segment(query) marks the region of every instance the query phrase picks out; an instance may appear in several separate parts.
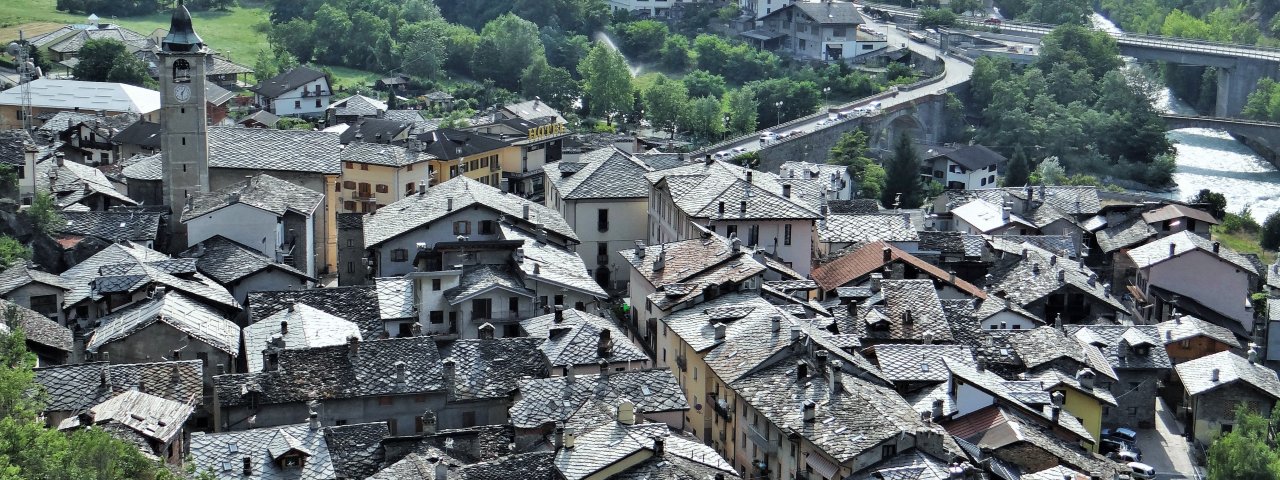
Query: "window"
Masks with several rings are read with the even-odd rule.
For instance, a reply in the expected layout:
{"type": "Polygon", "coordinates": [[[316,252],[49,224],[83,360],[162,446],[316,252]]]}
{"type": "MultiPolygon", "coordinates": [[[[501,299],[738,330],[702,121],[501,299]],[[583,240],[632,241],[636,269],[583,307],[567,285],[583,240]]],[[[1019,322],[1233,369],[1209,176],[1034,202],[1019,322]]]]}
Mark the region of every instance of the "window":
{"type": "Polygon", "coordinates": [[[983,186],[987,185],[987,180],[986,178],[982,178],[980,181],[980,185],[983,186]]]}
{"type": "Polygon", "coordinates": [[[1184,349],[1190,349],[1191,347],[1190,340],[1188,339],[1184,339],[1179,342],[1181,347],[1184,349]]]}
{"type": "Polygon", "coordinates": [[[300,109],[301,107],[301,102],[299,101],[294,101],[294,108],[296,109],[300,109]]]}
{"type": "Polygon", "coordinates": [[[315,102],[315,107],[318,108],[322,107],[321,101],[320,99],[316,99],[315,102]]]}
{"type": "Polygon", "coordinates": [[[391,261],[396,262],[402,262],[407,261],[407,249],[393,249],[391,253],[391,261]]]}
{"type": "Polygon", "coordinates": [[[842,37],[846,36],[846,27],[833,27],[832,34],[833,37],[842,37]]]}
{"type": "Polygon", "coordinates": [[[444,311],[434,310],[429,313],[430,323],[433,324],[443,324],[444,320],[444,311]]]}
{"type": "Polygon", "coordinates": [[[792,224],[784,224],[784,245],[788,245],[788,246],[792,244],[792,224]]]}
{"type": "Polygon", "coordinates": [[[896,445],[882,445],[882,458],[888,458],[896,455],[896,445]]]}
{"type": "Polygon", "coordinates": [[[341,183],[337,182],[335,182],[334,187],[334,191],[336,192],[340,192],[342,191],[342,187],[341,183]]]}
{"type": "Polygon", "coordinates": [[[352,201],[345,201],[344,200],[343,205],[344,210],[353,211],[357,210],[356,209],[356,202],[352,201]]]}
{"type": "Polygon", "coordinates": [[[360,170],[362,170],[367,171],[369,168],[368,164],[361,163],[360,166],[360,170]]]}
{"type": "Polygon", "coordinates": [[[352,181],[344,181],[342,184],[343,188],[350,190],[354,190],[358,187],[357,186],[356,182],[352,181]]]}
{"type": "Polygon", "coordinates": [[[390,188],[386,185],[382,184],[376,184],[375,189],[376,193],[388,193],[390,188]]]}
{"type": "Polygon", "coordinates": [[[759,225],[750,225],[748,232],[748,238],[747,245],[754,246],[759,245],[759,225]]]}
{"type": "Polygon", "coordinates": [[[478,226],[479,234],[484,235],[492,235],[496,233],[495,222],[491,220],[483,220],[478,222],[478,226]]]}
{"type": "Polygon", "coordinates": [[[437,291],[441,290],[441,279],[436,278],[438,279],[432,279],[432,289],[433,291],[437,291]]]}
{"type": "Polygon", "coordinates": [[[397,423],[396,419],[392,418],[393,419],[387,419],[386,421],[388,425],[391,436],[397,436],[397,423]]]}
{"type": "Polygon", "coordinates": [[[608,209],[598,209],[598,231],[603,232],[607,232],[609,229],[609,222],[608,209]]]}
{"type": "Polygon", "coordinates": [[[346,274],[347,273],[349,274],[354,273],[354,262],[347,262],[346,274]]]}
{"type": "Polygon", "coordinates": [[[453,225],[453,235],[470,235],[470,222],[466,221],[456,221],[453,225]]]}
{"type": "Polygon", "coordinates": [[[473,411],[466,411],[462,413],[462,422],[464,428],[468,427],[472,427],[476,425],[476,413],[473,411]]]}
{"type": "Polygon", "coordinates": [[[405,184],[405,189],[404,187],[405,194],[406,196],[411,195],[413,194],[415,190],[415,186],[413,182],[410,182],[405,184]]]}
{"type": "Polygon", "coordinates": [[[737,234],[737,225],[728,225],[726,228],[726,235],[730,237],[735,237],[737,234]]]}
{"type": "Polygon", "coordinates": [[[56,318],[58,314],[59,308],[56,295],[39,295],[37,296],[30,296],[29,301],[30,309],[48,317],[56,318]]]}

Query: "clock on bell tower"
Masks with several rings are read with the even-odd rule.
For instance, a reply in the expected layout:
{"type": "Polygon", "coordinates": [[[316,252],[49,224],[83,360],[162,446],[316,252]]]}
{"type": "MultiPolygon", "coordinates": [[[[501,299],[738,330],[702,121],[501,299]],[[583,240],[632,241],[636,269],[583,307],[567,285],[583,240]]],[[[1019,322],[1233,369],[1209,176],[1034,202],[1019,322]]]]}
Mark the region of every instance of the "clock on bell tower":
{"type": "Polygon", "coordinates": [[[172,249],[177,252],[187,247],[186,232],[180,218],[190,196],[209,190],[208,146],[207,135],[207,111],[205,95],[206,67],[211,53],[193,29],[191,17],[182,0],[178,0],[171,19],[171,26],[161,45],[159,71],[161,95],[161,142],[163,173],[163,197],[168,203],[171,214],[168,223],[172,249]]]}

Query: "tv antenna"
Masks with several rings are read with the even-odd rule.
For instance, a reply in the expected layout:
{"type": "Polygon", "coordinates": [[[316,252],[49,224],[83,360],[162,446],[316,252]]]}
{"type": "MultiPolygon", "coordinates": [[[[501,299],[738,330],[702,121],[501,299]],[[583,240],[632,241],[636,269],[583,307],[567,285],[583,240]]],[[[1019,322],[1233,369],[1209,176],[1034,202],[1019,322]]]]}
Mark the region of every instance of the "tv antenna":
{"type": "Polygon", "coordinates": [[[25,38],[24,34],[20,29],[19,34],[19,40],[10,43],[7,48],[7,53],[15,58],[15,64],[19,77],[19,90],[21,101],[20,112],[23,124],[23,129],[29,131],[33,129],[32,118],[32,103],[29,82],[42,75],[39,69],[30,58],[30,44],[25,38]]]}

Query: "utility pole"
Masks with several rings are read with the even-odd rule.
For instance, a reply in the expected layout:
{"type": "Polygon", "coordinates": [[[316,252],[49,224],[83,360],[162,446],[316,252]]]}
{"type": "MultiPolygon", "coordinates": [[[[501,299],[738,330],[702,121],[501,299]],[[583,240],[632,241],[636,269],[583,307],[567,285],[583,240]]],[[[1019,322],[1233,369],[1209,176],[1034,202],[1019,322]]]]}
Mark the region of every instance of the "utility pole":
{"type": "Polygon", "coordinates": [[[19,89],[21,101],[20,112],[23,129],[29,131],[33,128],[32,117],[32,103],[29,83],[42,74],[37,67],[30,59],[29,43],[25,38],[24,31],[19,30],[19,40],[10,43],[7,49],[8,53],[15,58],[15,64],[19,79],[19,89]]]}

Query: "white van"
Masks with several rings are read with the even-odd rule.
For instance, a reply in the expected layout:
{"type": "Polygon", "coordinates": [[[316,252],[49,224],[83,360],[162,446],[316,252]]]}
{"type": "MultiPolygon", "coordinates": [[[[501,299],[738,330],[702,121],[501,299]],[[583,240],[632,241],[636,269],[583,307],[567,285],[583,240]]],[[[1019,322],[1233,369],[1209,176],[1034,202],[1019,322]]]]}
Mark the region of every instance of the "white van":
{"type": "Polygon", "coordinates": [[[1155,479],[1157,474],[1155,469],[1151,466],[1140,462],[1130,462],[1126,465],[1131,469],[1131,473],[1134,478],[1148,480],[1155,479]]]}

